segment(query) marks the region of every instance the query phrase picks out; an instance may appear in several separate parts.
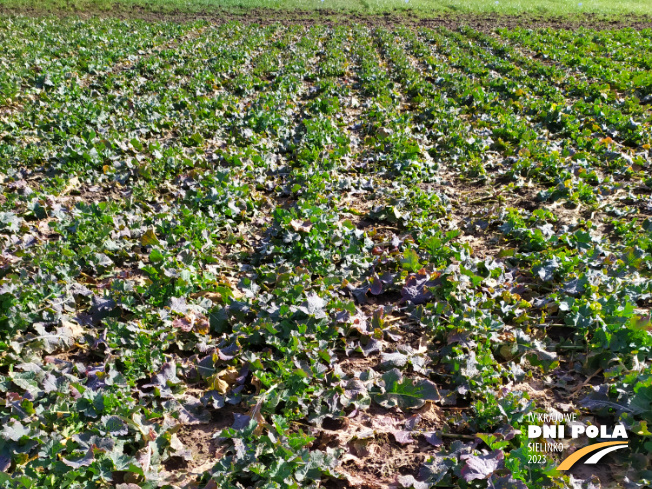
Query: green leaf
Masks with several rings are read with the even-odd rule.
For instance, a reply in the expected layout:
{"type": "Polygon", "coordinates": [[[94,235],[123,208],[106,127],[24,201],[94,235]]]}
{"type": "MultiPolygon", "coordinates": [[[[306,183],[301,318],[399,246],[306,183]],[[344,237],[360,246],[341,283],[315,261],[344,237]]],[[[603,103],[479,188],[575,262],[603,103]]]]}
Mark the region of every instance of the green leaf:
{"type": "Polygon", "coordinates": [[[474,287],[476,287],[480,284],[481,284],[484,279],[483,277],[476,275],[471,271],[462,266],[460,268],[461,273],[469,277],[474,287]]]}
{"type": "Polygon", "coordinates": [[[417,272],[421,267],[419,260],[418,254],[414,250],[410,249],[405,249],[403,257],[401,261],[402,268],[407,270],[411,272],[417,272]]]}
{"type": "Polygon", "coordinates": [[[161,252],[161,251],[157,249],[153,249],[150,253],[149,257],[151,262],[156,263],[163,261],[165,257],[164,256],[161,252]]]}
{"type": "Polygon", "coordinates": [[[404,378],[401,372],[395,368],[385,373],[382,377],[383,386],[381,386],[382,392],[373,394],[374,401],[386,408],[391,408],[397,406],[403,409],[416,409],[422,407],[427,401],[438,402],[441,398],[439,392],[435,384],[429,380],[423,379],[413,380],[408,378],[404,378]]]}

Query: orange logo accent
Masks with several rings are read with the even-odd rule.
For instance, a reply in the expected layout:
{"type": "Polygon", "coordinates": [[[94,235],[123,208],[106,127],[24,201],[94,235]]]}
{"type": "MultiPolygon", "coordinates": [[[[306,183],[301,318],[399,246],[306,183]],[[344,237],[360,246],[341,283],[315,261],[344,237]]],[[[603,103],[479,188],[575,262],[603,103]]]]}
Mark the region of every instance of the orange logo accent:
{"type": "Polygon", "coordinates": [[[628,442],[624,441],[616,441],[612,442],[605,442],[599,443],[585,447],[575,452],[562,461],[557,468],[559,470],[568,470],[578,461],[587,454],[600,450],[601,451],[597,453],[586,462],[588,464],[595,464],[605,455],[610,452],[628,446],[628,442]]]}

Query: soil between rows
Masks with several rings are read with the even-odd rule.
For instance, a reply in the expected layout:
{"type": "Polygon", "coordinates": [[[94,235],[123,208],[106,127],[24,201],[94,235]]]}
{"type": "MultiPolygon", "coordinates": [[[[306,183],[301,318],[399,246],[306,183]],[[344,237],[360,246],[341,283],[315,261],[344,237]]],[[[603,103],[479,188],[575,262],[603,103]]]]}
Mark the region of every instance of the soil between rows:
{"type": "Polygon", "coordinates": [[[165,21],[170,22],[187,22],[197,20],[204,20],[218,24],[234,21],[250,24],[269,25],[277,22],[310,26],[317,25],[348,25],[355,24],[386,27],[401,26],[456,29],[464,25],[483,32],[490,32],[500,28],[515,28],[520,27],[536,29],[546,28],[574,30],[580,28],[589,28],[595,30],[604,30],[630,28],[640,30],[652,28],[652,16],[625,15],[614,18],[589,13],[579,16],[525,15],[485,14],[448,14],[444,13],[429,17],[403,11],[388,12],[381,14],[349,13],[326,9],[310,11],[295,10],[291,11],[263,8],[258,8],[236,11],[222,9],[200,10],[195,12],[179,10],[163,10],[150,9],[135,5],[114,5],[110,11],[88,6],[81,9],[55,10],[32,7],[8,7],[0,5],[0,15],[48,16],[53,15],[62,17],[77,16],[81,18],[98,17],[104,18],[139,19],[151,22],[165,21]]]}

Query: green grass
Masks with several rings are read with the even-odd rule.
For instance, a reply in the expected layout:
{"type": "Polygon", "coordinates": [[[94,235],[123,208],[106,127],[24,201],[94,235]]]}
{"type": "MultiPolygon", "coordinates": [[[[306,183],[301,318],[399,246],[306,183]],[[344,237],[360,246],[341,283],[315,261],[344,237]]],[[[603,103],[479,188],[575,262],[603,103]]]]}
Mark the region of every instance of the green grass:
{"type": "Polygon", "coordinates": [[[52,11],[80,10],[103,11],[127,10],[134,7],[156,12],[215,12],[221,10],[237,12],[247,9],[260,8],[277,10],[318,12],[323,10],[372,14],[395,12],[424,16],[455,13],[468,14],[472,13],[510,15],[521,14],[555,16],[570,16],[587,13],[612,16],[617,15],[647,15],[650,11],[650,2],[646,0],[541,0],[534,2],[519,0],[409,0],[309,0],[105,0],[92,1],[87,0],[2,0],[2,5],[8,8],[33,9],[52,11]]]}

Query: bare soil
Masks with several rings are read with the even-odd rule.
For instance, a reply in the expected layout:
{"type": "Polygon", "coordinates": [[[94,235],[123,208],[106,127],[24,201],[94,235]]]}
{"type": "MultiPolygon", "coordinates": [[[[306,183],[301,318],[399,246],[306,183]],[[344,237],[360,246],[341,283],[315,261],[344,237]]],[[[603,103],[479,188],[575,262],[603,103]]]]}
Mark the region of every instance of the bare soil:
{"type": "Polygon", "coordinates": [[[484,32],[491,32],[499,28],[548,28],[573,30],[583,27],[599,30],[630,28],[639,30],[652,28],[652,16],[623,15],[616,18],[610,18],[594,14],[586,14],[574,17],[541,15],[466,14],[454,14],[444,13],[429,17],[424,17],[408,12],[387,12],[383,14],[348,13],[325,9],[310,11],[288,11],[264,8],[249,9],[238,12],[218,8],[193,12],[178,10],[161,11],[134,5],[116,5],[109,11],[93,8],[62,10],[55,10],[31,7],[8,7],[0,5],[0,15],[20,15],[37,16],[54,15],[63,17],[74,16],[83,18],[94,17],[106,17],[126,19],[140,19],[152,22],[164,21],[175,22],[183,22],[203,20],[218,24],[230,21],[239,21],[243,23],[265,25],[280,22],[285,24],[316,25],[327,25],[331,26],[357,24],[382,27],[406,26],[435,28],[440,27],[455,29],[465,26],[484,32]]]}

